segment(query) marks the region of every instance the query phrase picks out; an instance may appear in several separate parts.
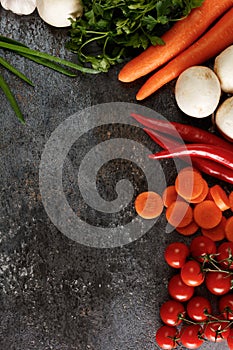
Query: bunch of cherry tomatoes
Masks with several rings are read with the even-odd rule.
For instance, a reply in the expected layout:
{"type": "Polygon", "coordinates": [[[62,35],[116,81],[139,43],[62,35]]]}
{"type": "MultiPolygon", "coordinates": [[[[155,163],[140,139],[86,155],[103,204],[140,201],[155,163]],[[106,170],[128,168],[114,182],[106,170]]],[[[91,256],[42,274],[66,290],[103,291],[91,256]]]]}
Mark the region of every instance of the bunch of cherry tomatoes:
{"type": "Polygon", "coordinates": [[[178,345],[182,345],[188,349],[195,349],[201,346],[204,341],[217,342],[227,341],[229,349],[233,349],[233,294],[230,292],[233,285],[233,242],[223,242],[217,247],[214,241],[207,237],[203,236],[197,236],[191,242],[190,246],[180,242],[175,242],[168,245],[164,253],[165,259],[168,265],[180,271],[170,279],[168,286],[168,292],[171,299],[162,304],[160,311],[160,316],[164,325],[157,330],[156,335],[157,344],[163,349],[173,349],[178,345]],[[201,286],[205,285],[210,297],[199,296],[195,287],[201,286]],[[217,297],[217,311],[213,309],[210,300],[213,295],[217,297]]]}

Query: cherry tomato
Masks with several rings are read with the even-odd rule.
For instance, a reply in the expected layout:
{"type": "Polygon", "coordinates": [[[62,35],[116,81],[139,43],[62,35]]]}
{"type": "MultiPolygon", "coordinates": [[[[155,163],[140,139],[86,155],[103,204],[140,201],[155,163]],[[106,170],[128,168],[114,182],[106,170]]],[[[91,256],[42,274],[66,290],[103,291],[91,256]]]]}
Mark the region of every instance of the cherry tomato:
{"type": "Polygon", "coordinates": [[[196,236],[192,241],[190,246],[190,250],[191,254],[194,258],[200,262],[203,262],[204,260],[203,256],[209,255],[211,254],[215,254],[217,250],[215,242],[213,241],[209,238],[205,236],[196,236]]]}
{"type": "Polygon", "coordinates": [[[189,349],[195,349],[201,346],[204,340],[202,339],[202,335],[203,331],[201,326],[200,328],[200,325],[190,325],[188,326],[187,326],[181,330],[180,340],[183,346],[189,349]]]}
{"type": "Polygon", "coordinates": [[[220,264],[223,268],[230,269],[232,270],[233,268],[233,257],[232,259],[233,253],[233,242],[224,242],[218,247],[217,251],[218,255],[217,254],[217,259],[220,263],[220,264]]]}
{"type": "Polygon", "coordinates": [[[174,268],[180,268],[184,265],[189,254],[189,249],[187,245],[183,243],[179,242],[175,242],[168,245],[165,250],[164,256],[166,261],[168,265],[174,268]]]}
{"type": "Polygon", "coordinates": [[[214,322],[211,322],[206,325],[204,331],[204,335],[207,339],[208,340],[214,342],[220,342],[228,338],[228,337],[230,333],[230,327],[228,327],[228,322],[226,321],[218,321],[214,322]]]}
{"type": "Polygon", "coordinates": [[[230,350],[233,350],[233,328],[231,328],[230,331],[229,336],[227,338],[227,343],[230,350]]]}
{"type": "Polygon", "coordinates": [[[219,301],[219,310],[224,317],[225,318],[229,320],[233,320],[233,294],[227,294],[223,296],[222,296],[219,301]]]}
{"type": "Polygon", "coordinates": [[[195,321],[199,321],[198,322],[206,320],[208,316],[207,317],[206,313],[211,314],[212,310],[209,300],[204,297],[200,296],[196,296],[192,298],[191,298],[188,303],[187,306],[187,313],[190,318],[195,321]]]}
{"type": "Polygon", "coordinates": [[[168,291],[171,297],[176,300],[182,302],[184,302],[188,300],[193,296],[194,292],[194,287],[190,286],[187,286],[182,280],[180,274],[175,274],[170,280],[168,284],[168,291]]]}
{"type": "Polygon", "coordinates": [[[181,272],[181,276],[182,280],[186,285],[195,287],[201,285],[203,282],[205,277],[201,270],[201,266],[200,265],[197,261],[193,260],[186,262],[184,266],[182,267],[181,272]]]}
{"type": "Polygon", "coordinates": [[[166,325],[161,327],[157,330],[155,338],[156,338],[157,345],[163,349],[174,349],[176,346],[176,339],[178,335],[178,332],[176,328],[174,327],[168,326],[166,325]]]}
{"type": "Polygon", "coordinates": [[[209,272],[206,274],[205,281],[207,289],[213,294],[218,295],[223,295],[229,292],[231,288],[231,276],[224,272],[216,271],[213,272],[209,272]]]}
{"type": "Polygon", "coordinates": [[[163,322],[168,325],[173,326],[175,326],[181,323],[183,321],[178,317],[180,316],[184,316],[185,312],[185,309],[183,305],[179,302],[175,300],[169,300],[162,305],[160,309],[160,316],[163,322]]]}

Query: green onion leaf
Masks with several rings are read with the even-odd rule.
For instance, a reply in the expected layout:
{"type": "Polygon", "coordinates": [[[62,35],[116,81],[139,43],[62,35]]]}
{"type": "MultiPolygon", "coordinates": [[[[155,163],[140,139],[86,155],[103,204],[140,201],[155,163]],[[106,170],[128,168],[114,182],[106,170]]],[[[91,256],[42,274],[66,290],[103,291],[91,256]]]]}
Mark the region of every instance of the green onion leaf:
{"type": "Polygon", "coordinates": [[[34,84],[22,73],[10,64],[4,59],[1,56],[0,58],[0,65],[4,66],[6,68],[11,72],[20,78],[27,83],[32,86],[34,86],[34,84]]]}
{"type": "Polygon", "coordinates": [[[0,75],[0,87],[3,91],[7,98],[9,102],[17,117],[22,124],[25,124],[25,121],[21,111],[15,98],[10,89],[8,85],[1,74],[0,75]]]}

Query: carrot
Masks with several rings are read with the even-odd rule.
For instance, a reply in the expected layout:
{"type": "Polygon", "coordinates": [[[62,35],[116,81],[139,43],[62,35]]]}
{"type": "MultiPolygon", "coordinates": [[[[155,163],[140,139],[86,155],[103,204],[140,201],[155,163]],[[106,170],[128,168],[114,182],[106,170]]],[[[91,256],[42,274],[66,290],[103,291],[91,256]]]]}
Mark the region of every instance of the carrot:
{"type": "Polygon", "coordinates": [[[233,211],[233,190],[229,195],[229,199],[231,211],[233,211]]]}
{"type": "Polygon", "coordinates": [[[204,184],[203,189],[200,195],[196,198],[190,200],[190,203],[195,204],[199,203],[205,200],[209,192],[209,188],[207,182],[203,179],[202,178],[203,184],[204,184]]]}
{"type": "Polygon", "coordinates": [[[228,210],[230,207],[230,202],[228,197],[226,193],[220,186],[221,185],[214,185],[214,186],[210,188],[210,193],[215,203],[219,208],[222,211],[228,210]]]}
{"type": "Polygon", "coordinates": [[[188,225],[192,222],[193,218],[193,211],[189,204],[184,201],[177,201],[175,202],[174,202],[167,208],[166,213],[166,217],[169,224],[176,228],[179,227],[184,227],[188,225]]]}
{"type": "Polygon", "coordinates": [[[150,191],[146,192],[143,192],[138,195],[135,201],[135,209],[138,215],[145,219],[151,219],[156,218],[162,213],[163,209],[163,202],[162,198],[158,193],[150,191]]]}
{"type": "Polygon", "coordinates": [[[214,241],[220,241],[224,239],[225,237],[225,228],[227,219],[223,216],[222,219],[218,225],[210,229],[206,229],[202,228],[201,231],[203,235],[213,240],[214,241]]]}
{"type": "Polygon", "coordinates": [[[177,200],[182,200],[178,195],[176,191],[175,186],[171,185],[171,186],[166,187],[162,195],[163,203],[166,208],[170,206],[171,204],[177,200]]]}
{"type": "Polygon", "coordinates": [[[233,243],[233,216],[229,218],[228,218],[226,222],[225,231],[225,235],[228,241],[232,241],[233,243]]]}
{"type": "Polygon", "coordinates": [[[161,69],[149,78],[137,93],[136,98],[138,100],[142,100],[149,96],[164,85],[177,77],[186,69],[191,66],[200,64],[215,56],[227,47],[233,43],[233,25],[232,21],[233,15],[233,6],[225,15],[198,40],[188,48],[177,56],[161,69]]]}
{"type": "Polygon", "coordinates": [[[190,167],[181,170],[177,176],[175,182],[175,187],[176,191],[180,196],[188,201],[192,201],[200,196],[202,192],[204,189],[204,181],[201,174],[197,171],[190,167]]]}
{"type": "Polygon", "coordinates": [[[222,219],[222,213],[221,211],[214,202],[209,200],[206,200],[202,202],[197,204],[196,205],[193,211],[194,219],[197,224],[198,225],[202,228],[206,229],[210,229],[218,225],[222,219]]]}
{"type": "Polygon", "coordinates": [[[123,82],[131,82],[151,72],[165,63],[184,50],[200,37],[209,26],[221,15],[233,5],[232,0],[220,0],[222,1],[205,0],[201,6],[195,9],[185,18],[181,21],[177,22],[161,37],[165,44],[158,46],[151,46],[138,56],[127,63],[122,69],[119,74],[118,79],[123,82]]]}
{"type": "Polygon", "coordinates": [[[185,236],[189,236],[192,235],[197,232],[197,231],[199,227],[195,222],[196,221],[191,221],[191,223],[186,226],[182,227],[176,227],[176,231],[181,234],[185,236]]]}

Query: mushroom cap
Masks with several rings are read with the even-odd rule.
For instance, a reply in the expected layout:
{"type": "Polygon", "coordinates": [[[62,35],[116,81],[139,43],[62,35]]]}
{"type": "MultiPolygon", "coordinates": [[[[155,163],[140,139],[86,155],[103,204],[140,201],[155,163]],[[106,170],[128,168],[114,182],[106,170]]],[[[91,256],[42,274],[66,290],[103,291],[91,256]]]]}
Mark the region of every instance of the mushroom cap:
{"type": "Polygon", "coordinates": [[[224,92],[231,93],[233,93],[233,45],[231,45],[219,54],[215,59],[214,66],[214,70],[220,80],[221,88],[224,92]]]}
{"type": "Polygon", "coordinates": [[[175,95],[176,101],[180,109],[186,114],[193,117],[200,118],[206,117],[212,114],[216,109],[220,99],[221,93],[221,89],[219,80],[215,73],[211,69],[207,67],[201,66],[194,66],[187,69],[181,73],[177,80],[175,88],[175,95]]]}
{"type": "MultiPolygon", "coordinates": [[[[226,137],[228,140],[233,141],[233,97],[230,97],[225,100],[216,111],[215,119],[215,123],[218,129],[224,137],[226,137]]],[[[233,150],[233,145],[232,148],[233,150]]]]}

